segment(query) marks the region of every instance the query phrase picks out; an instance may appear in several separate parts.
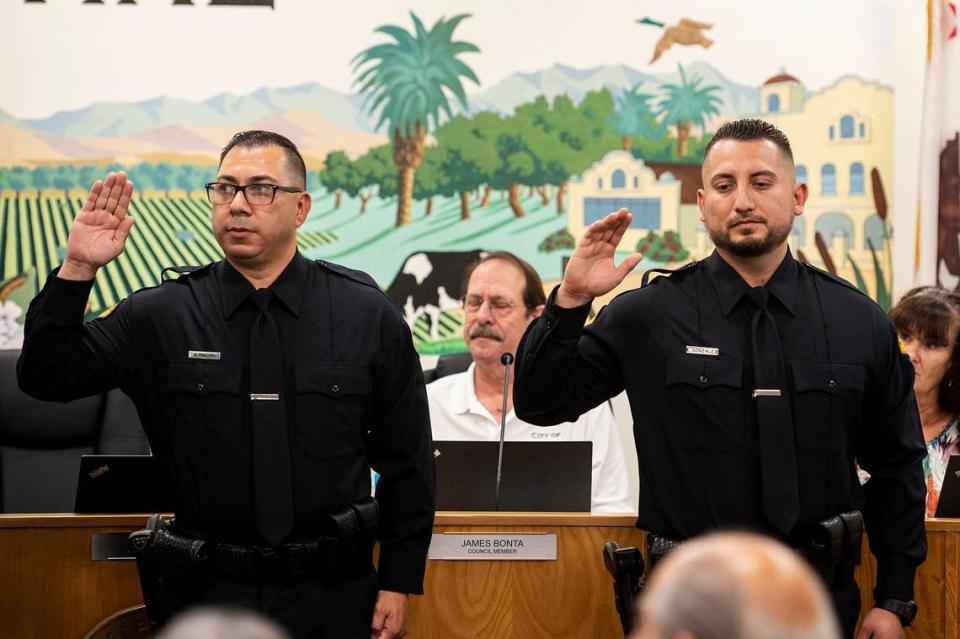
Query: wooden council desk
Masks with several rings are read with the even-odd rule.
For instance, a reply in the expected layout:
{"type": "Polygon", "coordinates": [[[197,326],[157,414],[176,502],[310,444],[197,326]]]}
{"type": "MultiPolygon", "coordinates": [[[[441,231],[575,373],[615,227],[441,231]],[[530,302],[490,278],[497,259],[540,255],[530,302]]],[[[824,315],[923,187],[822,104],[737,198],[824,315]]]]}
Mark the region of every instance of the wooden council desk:
{"type": "MultiPolygon", "coordinates": [[[[533,513],[437,513],[434,532],[556,533],[558,558],[554,561],[429,561],[425,579],[426,596],[411,598],[408,619],[408,639],[432,638],[505,637],[520,639],[547,637],[617,638],[622,636],[613,603],[612,583],[602,564],[601,547],[606,541],[615,540],[622,546],[643,546],[642,533],[633,527],[633,516],[533,513]]],[[[91,538],[98,533],[125,533],[143,526],[145,515],[0,514],[0,635],[8,639],[82,638],[114,613],[143,604],[133,561],[91,561],[91,538]]],[[[906,633],[909,638],[960,639],[960,520],[927,520],[928,558],[917,574],[916,593],[920,611],[915,625],[906,633]]],[[[858,570],[858,582],[872,584],[875,568],[870,557],[858,570]]],[[[864,610],[871,599],[864,596],[864,610]]]]}

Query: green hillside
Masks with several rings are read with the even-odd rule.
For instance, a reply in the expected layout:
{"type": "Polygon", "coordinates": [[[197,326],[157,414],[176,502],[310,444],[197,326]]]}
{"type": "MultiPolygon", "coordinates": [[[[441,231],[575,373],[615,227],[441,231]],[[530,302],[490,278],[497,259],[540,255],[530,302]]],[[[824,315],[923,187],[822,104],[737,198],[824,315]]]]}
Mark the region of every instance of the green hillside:
{"type": "Polygon", "coordinates": [[[370,199],[365,214],[359,215],[360,201],[344,196],[339,210],[333,207],[333,195],[319,192],[314,194],[313,208],[303,228],[314,231],[335,233],[338,238],[338,242],[320,246],[308,252],[311,257],[323,258],[368,272],[385,289],[402,266],[404,259],[417,251],[509,250],[531,263],[545,280],[560,278],[563,257],[571,251],[544,253],[537,250],[538,245],[549,235],[567,226],[566,214],[558,215],[554,199],[544,206],[539,195],[520,198],[527,215],[519,218],[514,215],[505,198],[496,193],[492,195],[486,208],[479,208],[479,197],[471,198],[471,219],[460,220],[460,198],[434,197],[432,214],[425,216],[425,201],[414,201],[411,224],[395,227],[396,198],[370,199]]]}

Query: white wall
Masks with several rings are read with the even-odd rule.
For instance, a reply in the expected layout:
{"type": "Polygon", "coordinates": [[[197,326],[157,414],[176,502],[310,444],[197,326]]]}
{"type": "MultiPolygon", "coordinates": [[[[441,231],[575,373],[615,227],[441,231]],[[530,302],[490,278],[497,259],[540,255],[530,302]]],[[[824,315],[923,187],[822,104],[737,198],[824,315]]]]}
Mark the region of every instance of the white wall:
{"type": "Polygon", "coordinates": [[[893,297],[894,301],[915,284],[913,277],[916,213],[920,159],[921,116],[924,81],[926,37],[926,14],[919,3],[897,2],[893,17],[896,26],[892,45],[894,53],[894,189],[892,201],[893,248],[894,252],[893,297]]]}

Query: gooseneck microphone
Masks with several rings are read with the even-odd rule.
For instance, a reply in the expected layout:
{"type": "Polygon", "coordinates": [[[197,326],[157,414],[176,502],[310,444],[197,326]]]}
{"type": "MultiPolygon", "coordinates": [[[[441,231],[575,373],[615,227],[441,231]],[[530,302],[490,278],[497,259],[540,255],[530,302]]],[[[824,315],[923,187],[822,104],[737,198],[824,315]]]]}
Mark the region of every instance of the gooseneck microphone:
{"type": "Polygon", "coordinates": [[[503,393],[501,411],[500,437],[499,442],[495,497],[495,510],[500,511],[500,497],[503,455],[505,434],[505,424],[508,399],[510,367],[515,359],[511,353],[503,353],[500,360],[502,365],[505,367],[503,385],[503,393]]]}

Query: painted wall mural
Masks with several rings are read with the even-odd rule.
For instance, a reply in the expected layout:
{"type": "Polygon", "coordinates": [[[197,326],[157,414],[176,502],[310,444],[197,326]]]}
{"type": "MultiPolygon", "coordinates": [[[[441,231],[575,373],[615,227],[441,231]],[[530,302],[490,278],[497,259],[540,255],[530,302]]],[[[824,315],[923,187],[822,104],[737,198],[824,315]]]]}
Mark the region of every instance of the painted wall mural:
{"type": "Polygon", "coordinates": [[[640,269],[677,265],[707,256],[713,248],[697,217],[696,195],[704,146],[720,122],[741,116],[763,117],[783,129],[793,142],[799,180],[809,182],[812,198],[789,239],[797,256],[842,275],[886,306],[890,304],[892,231],[888,209],[893,183],[893,92],[889,74],[892,1],[836,3],[814,0],[798,17],[793,3],[679,1],[668,9],[654,2],[610,2],[598,7],[506,3],[372,2],[350,7],[298,2],[83,1],[52,3],[10,0],[0,10],[10,38],[0,45],[13,65],[0,100],[0,347],[18,347],[25,307],[63,255],[68,228],[91,183],[107,170],[125,169],[138,187],[130,210],[138,218],[123,256],[100,272],[87,311],[94,317],[139,288],[156,285],[165,266],[206,263],[222,256],[209,230],[209,207],[202,185],[214,176],[219,149],[237,129],[263,128],[283,133],[299,145],[307,162],[314,207],[297,240],[303,253],[369,271],[410,321],[421,353],[461,351],[460,271],[483,250],[507,249],[532,262],[549,286],[558,281],[576,239],[592,221],[624,205],[636,215],[620,249],[647,256],[640,269]],[[111,33],[111,43],[82,35],[93,26],[111,33]]]}

